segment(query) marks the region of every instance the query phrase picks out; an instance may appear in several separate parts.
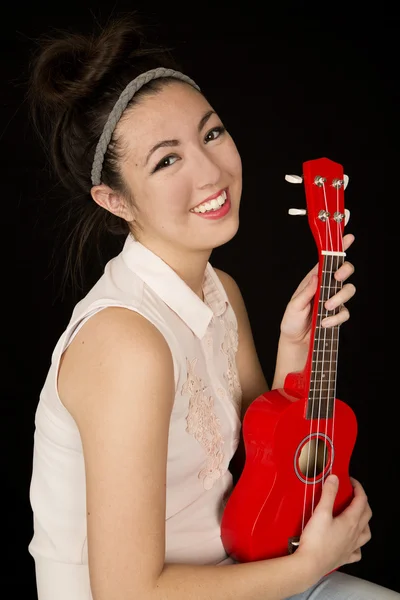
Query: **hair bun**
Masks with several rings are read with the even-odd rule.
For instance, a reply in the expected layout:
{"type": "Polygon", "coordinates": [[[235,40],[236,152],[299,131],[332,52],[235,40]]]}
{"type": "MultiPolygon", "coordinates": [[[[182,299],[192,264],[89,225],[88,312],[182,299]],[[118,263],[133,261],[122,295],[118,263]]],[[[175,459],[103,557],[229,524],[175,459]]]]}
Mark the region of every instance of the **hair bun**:
{"type": "Polygon", "coordinates": [[[85,35],[67,32],[59,32],[54,36],[47,36],[40,39],[38,55],[32,69],[31,86],[40,102],[49,108],[65,108],[91,95],[97,86],[109,73],[114,71],[114,67],[120,68],[130,57],[141,53],[141,49],[144,44],[144,37],[138,24],[131,18],[123,18],[117,20],[110,26],[96,35],[85,35]]]}

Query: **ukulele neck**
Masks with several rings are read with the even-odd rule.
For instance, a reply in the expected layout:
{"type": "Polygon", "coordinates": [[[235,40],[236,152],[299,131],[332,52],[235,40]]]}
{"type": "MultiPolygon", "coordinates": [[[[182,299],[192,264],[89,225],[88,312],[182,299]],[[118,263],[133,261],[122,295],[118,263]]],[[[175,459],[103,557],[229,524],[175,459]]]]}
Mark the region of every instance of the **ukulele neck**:
{"type": "Polygon", "coordinates": [[[342,284],[334,278],[334,274],[344,261],[344,252],[322,252],[320,258],[319,281],[319,289],[316,294],[313,312],[313,328],[311,332],[310,355],[309,359],[310,369],[310,382],[307,402],[306,419],[325,419],[333,417],[334,406],[336,391],[338,356],[339,326],[323,327],[320,322],[326,317],[337,313],[340,309],[329,310],[325,309],[325,302],[341,288],[342,284]]]}

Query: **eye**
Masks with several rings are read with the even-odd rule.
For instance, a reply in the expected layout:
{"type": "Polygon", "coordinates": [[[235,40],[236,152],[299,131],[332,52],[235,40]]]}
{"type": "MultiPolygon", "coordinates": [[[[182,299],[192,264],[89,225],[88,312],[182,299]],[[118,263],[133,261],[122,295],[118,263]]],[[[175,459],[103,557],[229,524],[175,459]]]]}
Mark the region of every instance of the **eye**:
{"type": "Polygon", "coordinates": [[[174,155],[169,155],[165,157],[156,165],[156,166],[153,171],[153,173],[161,169],[171,166],[177,159],[178,161],[178,157],[174,155]]]}
{"type": "Polygon", "coordinates": [[[209,131],[206,135],[203,142],[207,143],[216,139],[225,132],[225,128],[222,126],[217,126],[219,127],[215,127],[209,131]]]}

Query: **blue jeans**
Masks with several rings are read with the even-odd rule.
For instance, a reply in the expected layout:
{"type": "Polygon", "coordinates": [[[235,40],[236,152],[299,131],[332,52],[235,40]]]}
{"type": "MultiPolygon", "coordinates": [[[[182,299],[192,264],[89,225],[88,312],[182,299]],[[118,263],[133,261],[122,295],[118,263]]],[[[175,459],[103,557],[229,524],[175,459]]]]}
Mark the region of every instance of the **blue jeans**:
{"type": "Polygon", "coordinates": [[[303,593],[292,596],[286,600],[400,600],[400,593],[391,590],[365,580],[337,571],[335,571],[322,579],[316,584],[303,593]]]}

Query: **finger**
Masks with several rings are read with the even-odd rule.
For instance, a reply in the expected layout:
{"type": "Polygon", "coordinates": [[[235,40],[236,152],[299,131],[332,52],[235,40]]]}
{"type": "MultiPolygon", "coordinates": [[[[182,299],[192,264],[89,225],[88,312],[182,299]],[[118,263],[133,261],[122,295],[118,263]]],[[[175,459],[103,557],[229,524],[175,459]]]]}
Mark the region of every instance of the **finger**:
{"type": "Polygon", "coordinates": [[[309,285],[312,278],[312,277],[317,275],[319,266],[320,265],[316,264],[303,279],[298,286],[292,297],[292,299],[294,298],[300,293],[309,285]]]}
{"type": "Polygon", "coordinates": [[[353,552],[350,557],[349,562],[350,563],[358,562],[361,560],[362,556],[361,549],[359,548],[353,552]]]}
{"type": "Polygon", "coordinates": [[[353,487],[353,492],[355,497],[359,496],[363,497],[367,500],[367,496],[363,487],[361,483],[355,478],[350,476],[350,480],[353,487]]]}
{"type": "Polygon", "coordinates": [[[349,478],[354,490],[354,493],[358,493],[361,491],[363,491],[365,493],[362,485],[357,479],[351,476],[349,478]]]}
{"type": "Polygon", "coordinates": [[[371,533],[369,526],[367,526],[362,532],[358,539],[357,543],[360,548],[365,545],[370,541],[372,536],[371,533]]]}
{"type": "Polygon", "coordinates": [[[370,532],[369,523],[372,517],[372,511],[368,503],[367,504],[367,505],[362,516],[360,520],[360,530],[363,532],[370,532]]]}
{"type": "MultiPolygon", "coordinates": [[[[345,308],[344,304],[353,297],[356,292],[356,287],[351,283],[346,283],[341,290],[332,296],[325,302],[324,307],[327,310],[334,310],[340,307],[341,310],[345,308]]],[[[334,316],[332,315],[326,315],[329,316],[334,316]]]]}
{"type": "Polygon", "coordinates": [[[347,261],[346,261],[342,263],[342,264],[334,274],[334,278],[338,281],[344,281],[350,277],[354,272],[355,268],[353,264],[347,261]]]}
{"type": "Polygon", "coordinates": [[[356,291],[356,287],[351,283],[346,283],[337,293],[332,296],[326,301],[324,306],[328,310],[333,310],[341,305],[345,303],[349,300],[355,295],[356,291]]]}
{"type": "Polygon", "coordinates": [[[291,306],[297,313],[309,307],[310,303],[314,297],[317,289],[318,277],[313,274],[303,289],[297,291],[297,293],[292,297],[291,302],[291,306]]]}
{"type": "Polygon", "coordinates": [[[363,530],[367,527],[369,519],[370,509],[367,496],[358,481],[353,487],[354,496],[350,504],[343,511],[338,518],[346,521],[350,518],[352,522],[357,523],[359,531],[363,530]]]}
{"type": "Polygon", "coordinates": [[[327,328],[340,325],[347,321],[350,317],[350,313],[348,309],[343,306],[337,314],[323,318],[321,322],[322,327],[327,328]]]}
{"type": "Polygon", "coordinates": [[[354,477],[350,477],[350,481],[353,487],[354,498],[359,498],[364,504],[364,513],[362,517],[363,524],[361,525],[361,529],[369,528],[368,524],[372,516],[372,510],[370,506],[368,501],[368,497],[361,483],[356,479],[354,477]]]}
{"type": "Polygon", "coordinates": [[[349,234],[344,235],[343,239],[342,239],[344,251],[348,249],[352,244],[354,242],[355,238],[353,234],[347,233],[349,234]]]}
{"type": "Polygon", "coordinates": [[[332,474],[327,477],[323,485],[322,490],[321,496],[318,504],[316,510],[327,510],[332,514],[334,502],[337,494],[339,482],[337,476],[332,474]]]}

